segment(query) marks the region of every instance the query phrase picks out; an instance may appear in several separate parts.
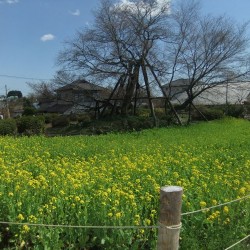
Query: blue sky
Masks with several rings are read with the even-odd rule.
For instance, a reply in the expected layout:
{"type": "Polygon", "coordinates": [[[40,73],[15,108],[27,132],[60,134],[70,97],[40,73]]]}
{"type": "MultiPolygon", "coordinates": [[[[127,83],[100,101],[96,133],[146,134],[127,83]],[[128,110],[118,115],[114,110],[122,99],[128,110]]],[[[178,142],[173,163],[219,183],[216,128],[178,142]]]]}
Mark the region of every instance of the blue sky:
{"type": "MultiPolygon", "coordinates": [[[[92,10],[99,5],[100,0],[0,0],[0,95],[5,94],[5,84],[8,90],[21,90],[25,96],[31,91],[25,82],[35,82],[35,80],[24,78],[43,79],[51,79],[58,69],[55,65],[57,53],[63,48],[65,40],[74,37],[75,32],[93,21],[93,17],[92,10]]],[[[250,19],[250,0],[200,0],[203,12],[214,14],[226,14],[241,23],[250,19]]]]}

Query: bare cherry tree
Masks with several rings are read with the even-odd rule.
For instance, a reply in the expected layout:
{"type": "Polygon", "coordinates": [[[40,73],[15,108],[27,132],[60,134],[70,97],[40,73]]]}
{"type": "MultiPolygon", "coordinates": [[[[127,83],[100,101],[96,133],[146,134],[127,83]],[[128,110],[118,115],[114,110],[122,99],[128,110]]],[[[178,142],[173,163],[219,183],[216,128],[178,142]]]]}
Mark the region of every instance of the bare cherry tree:
{"type": "Polygon", "coordinates": [[[85,77],[96,77],[107,83],[107,79],[114,82],[114,90],[110,97],[118,96],[123,98],[121,109],[123,114],[127,114],[129,105],[136,95],[137,90],[141,85],[145,87],[152,113],[153,115],[153,106],[150,98],[151,92],[150,82],[147,72],[148,69],[146,60],[151,61],[156,55],[157,49],[161,40],[165,39],[168,27],[166,24],[168,17],[169,5],[167,1],[163,4],[157,1],[131,1],[126,3],[115,4],[108,0],[104,0],[95,14],[95,21],[92,27],[86,28],[83,32],[78,32],[77,37],[68,43],[68,47],[59,56],[59,63],[71,69],[80,70],[85,77]]]}

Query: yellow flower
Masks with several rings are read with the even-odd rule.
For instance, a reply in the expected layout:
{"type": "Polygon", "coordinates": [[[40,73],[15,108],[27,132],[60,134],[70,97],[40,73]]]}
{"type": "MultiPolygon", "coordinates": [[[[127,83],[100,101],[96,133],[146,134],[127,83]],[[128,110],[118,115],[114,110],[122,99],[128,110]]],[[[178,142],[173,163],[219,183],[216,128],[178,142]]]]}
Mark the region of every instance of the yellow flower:
{"type": "Polygon", "coordinates": [[[138,215],[135,215],[134,223],[135,225],[139,225],[140,223],[140,215],[136,214],[138,215]]]}
{"type": "Polygon", "coordinates": [[[79,196],[75,196],[75,201],[80,201],[81,200],[79,196]]]}
{"type": "Polygon", "coordinates": [[[223,223],[224,224],[229,224],[230,222],[230,218],[226,218],[223,223]]]}
{"type": "Polygon", "coordinates": [[[28,218],[29,222],[34,223],[38,222],[37,221],[37,219],[34,215],[30,215],[28,218]]]}
{"type": "Polygon", "coordinates": [[[242,187],[241,189],[240,187],[239,194],[244,195],[245,195],[246,188],[244,187],[242,187]]]}
{"type": "Polygon", "coordinates": [[[17,206],[20,207],[22,206],[22,202],[18,201],[20,202],[17,202],[17,206]]]}
{"type": "Polygon", "coordinates": [[[230,209],[226,206],[223,207],[223,212],[226,214],[228,214],[229,210],[230,209]]]}
{"type": "Polygon", "coordinates": [[[200,207],[205,208],[207,204],[206,203],[205,201],[201,201],[200,203],[200,207]]]}
{"type": "Polygon", "coordinates": [[[21,250],[25,245],[25,241],[22,241],[20,245],[21,250]]]}
{"type": "Polygon", "coordinates": [[[115,216],[118,220],[122,215],[122,213],[121,212],[117,212],[115,215],[115,216]]]}
{"type": "Polygon", "coordinates": [[[22,229],[22,233],[27,233],[31,230],[30,229],[28,225],[24,225],[22,229]]]}
{"type": "Polygon", "coordinates": [[[144,234],[145,230],[143,229],[141,229],[140,232],[142,234],[144,234]]]}
{"type": "Polygon", "coordinates": [[[151,220],[149,219],[145,219],[144,221],[146,225],[150,225],[151,224],[151,220]]]}
{"type": "Polygon", "coordinates": [[[23,221],[24,220],[24,216],[21,214],[20,213],[17,217],[18,220],[23,221]]]}
{"type": "Polygon", "coordinates": [[[218,216],[219,218],[220,212],[218,211],[216,211],[210,215],[207,219],[208,221],[212,222],[218,218],[219,220],[218,216]]]}
{"type": "Polygon", "coordinates": [[[217,200],[213,199],[212,201],[212,205],[217,205],[217,200]]]}
{"type": "Polygon", "coordinates": [[[178,172],[174,172],[173,175],[175,178],[178,178],[179,176],[178,172]]]}

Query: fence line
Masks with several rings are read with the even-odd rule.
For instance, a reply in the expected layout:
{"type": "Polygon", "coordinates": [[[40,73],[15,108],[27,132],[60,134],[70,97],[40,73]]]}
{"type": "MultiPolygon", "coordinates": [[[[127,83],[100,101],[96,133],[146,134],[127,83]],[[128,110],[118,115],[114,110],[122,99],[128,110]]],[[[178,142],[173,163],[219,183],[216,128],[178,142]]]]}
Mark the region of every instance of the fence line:
{"type": "Polygon", "coordinates": [[[229,247],[224,250],[226,250],[230,249],[240,243],[245,240],[249,237],[250,237],[250,235],[247,236],[235,243],[229,247]]]}
{"type": "Polygon", "coordinates": [[[204,208],[194,211],[183,213],[180,215],[184,216],[182,215],[187,215],[196,213],[204,211],[208,211],[210,209],[223,206],[229,204],[245,199],[250,198],[250,193],[249,195],[242,197],[238,199],[237,199],[227,202],[217,205],[206,208],[204,208]]]}
{"type": "Polygon", "coordinates": [[[182,225],[181,223],[177,225],[170,226],[166,226],[160,223],[159,222],[159,226],[101,226],[83,225],[77,225],[51,224],[34,223],[16,222],[7,222],[0,221],[0,224],[19,225],[34,226],[50,227],[71,228],[80,228],[103,229],[158,229],[162,227],[163,227],[169,230],[173,230],[180,229],[182,225]]]}
{"type": "MultiPolygon", "coordinates": [[[[134,226],[109,226],[103,225],[105,226],[85,225],[75,225],[51,224],[35,223],[15,222],[4,221],[0,221],[0,224],[19,225],[35,226],[48,227],[52,227],[71,228],[83,228],[102,229],[158,229],[163,226],[162,225],[142,226],[144,225],[134,226]]],[[[231,203],[239,201],[245,199],[250,198],[250,193],[249,195],[224,203],[206,208],[194,211],[183,213],[180,215],[187,215],[196,213],[204,211],[208,211],[210,209],[223,206],[231,203]]],[[[169,229],[173,229],[176,227],[174,226],[170,226],[165,228],[169,229]]],[[[175,225],[179,227],[181,225],[175,225]]]]}
{"type": "MultiPolygon", "coordinates": [[[[50,227],[73,228],[81,228],[102,229],[153,229],[161,227],[162,226],[110,226],[104,225],[104,226],[86,225],[74,225],[56,224],[52,224],[34,223],[16,222],[8,222],[0,221],[0,224],[18,225],[37,226],[46,227],[50,227]]],[[[169,229],[171,229],[170,227],[169,229]]]]}

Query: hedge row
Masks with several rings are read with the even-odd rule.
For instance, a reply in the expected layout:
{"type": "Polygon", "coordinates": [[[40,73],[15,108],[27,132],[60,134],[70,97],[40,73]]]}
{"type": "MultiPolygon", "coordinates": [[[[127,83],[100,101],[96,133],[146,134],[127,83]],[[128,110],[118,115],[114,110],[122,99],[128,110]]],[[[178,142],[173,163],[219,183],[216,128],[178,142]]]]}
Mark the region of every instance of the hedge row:
{"type": "Polygon", "coordinates": [[[18,134],[29,135],[38,135],[43,133],[44,132],[45,124],[45,118],[42,116],[25,116],[15,119],[9,118],[11,119],[0,120],[0,135],[14,135],[18,134]]]}
{"type": "MultiPolygon", "coordinates": [[[[33,115],[24,115],[20,118],[12,119],[0,120],[0,135],[14,135],[18,134],[25,135],[36,135],[43,134],[45,129],[45,124],[50,124],[54,127],[66,127],[72,124],[77,124],[83,126],[87,126],[93,119],[93,115],[85,113],[86,114],[74,114],[68,115],[46,114],[37,116],[33,115]]],[[[224,105],[218,106],[198,106],[199,113],[197,110],[193,110],[191,115],[193,121],[202,120],[204,119],[200,113],[202,113],[206,118],[208,120],[220,119],[226,115],[235,117],[239,118],[244,117],[244,114],[250,112],[250,105],[246,106],[238,105],[224,105]]],[[[130,116],[123,118],[120,125],[120,129],[133,129],[137,130],[154,127],[154,123],[151,117],[148,109],[138,109],[137,116],[130,116]]],[[[165,113],[165,109],[156,108],[155,113],[159,121],[159,126],[169,126],[172,122],[171,115],[165,113]]],[[[32,114],[31,110],[27,110],[26,114],[32,114]]],[[[115,120],[119,123],[119,118],[115,120]]]]}
{"type": "Polygon", "coordinates": [[[39,135],[44,133],[45,128],[45,124],[51,123],[53,128],[54,127],[64,127],[69,126],[71,122],[75,122],[83,124],[83,123],[87,123],[91,121],[91,119],[90,115],[86,114],[78,115],[72,115],[68,116],[64,115],[48,114],[44,114],[46,115],[34,116],[23,116],[19,118],[14,119],[10,118],[11,119],[0,120],[0,135],[14,135],[18,134],[25,135],[39,135]]]}

